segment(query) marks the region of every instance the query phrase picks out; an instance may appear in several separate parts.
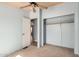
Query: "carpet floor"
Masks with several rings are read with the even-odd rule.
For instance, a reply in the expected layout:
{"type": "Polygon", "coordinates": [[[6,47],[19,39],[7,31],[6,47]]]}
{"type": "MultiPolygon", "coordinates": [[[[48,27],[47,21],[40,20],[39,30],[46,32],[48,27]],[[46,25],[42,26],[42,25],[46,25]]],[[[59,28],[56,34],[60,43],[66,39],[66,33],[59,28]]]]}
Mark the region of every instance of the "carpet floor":
{"type": "Polygon", "coordinates": [[[60,47],[51,45],[45,45],[44,47],[38,48],[37,47],[32,45],[32,46],[27,47],[29,48],[23,49],[12,54],[7,57],[14,57],[18,56],[25,57],[76,57],[78,56],[74,55],[74,50],[72,49],[60,47]]]}

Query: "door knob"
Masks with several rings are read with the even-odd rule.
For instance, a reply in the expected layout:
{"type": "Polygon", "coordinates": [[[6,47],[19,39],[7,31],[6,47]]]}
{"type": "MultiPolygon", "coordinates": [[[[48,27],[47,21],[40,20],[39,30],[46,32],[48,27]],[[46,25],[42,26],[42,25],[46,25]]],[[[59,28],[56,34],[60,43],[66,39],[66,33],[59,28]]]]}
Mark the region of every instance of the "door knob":
{"type": "Polygon", "coordinates": [[[22,35],[25,35],[25,33],[22,33],[22,35]]]}

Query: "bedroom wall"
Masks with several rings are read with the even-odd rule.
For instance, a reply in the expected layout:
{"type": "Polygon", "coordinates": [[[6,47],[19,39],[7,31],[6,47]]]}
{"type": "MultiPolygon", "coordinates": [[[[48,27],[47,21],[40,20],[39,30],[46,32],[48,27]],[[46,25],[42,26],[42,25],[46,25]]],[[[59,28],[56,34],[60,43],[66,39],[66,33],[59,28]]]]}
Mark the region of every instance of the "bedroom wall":
{"type": "Polygon", "coordinates": [[[6,56],[11,53],[22,48],[22,19],[24,15],[28,17],[28,15],[27,11],[19,10],[21,9],[10,8],[5,5],[5,3],[0,3],[0,56],[6,56]]]}

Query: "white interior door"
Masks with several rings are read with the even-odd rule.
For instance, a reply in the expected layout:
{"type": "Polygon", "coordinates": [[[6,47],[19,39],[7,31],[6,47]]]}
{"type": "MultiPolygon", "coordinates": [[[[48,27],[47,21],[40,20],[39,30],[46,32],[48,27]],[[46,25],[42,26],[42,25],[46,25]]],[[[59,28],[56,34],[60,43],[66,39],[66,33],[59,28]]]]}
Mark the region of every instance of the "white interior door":
{"type": "Polygon", "coordinates": [[[61,43],[61,33],[60,24],[55,24],[51,25],[47,25],[46,28],[46,43],[55,45],[59,45],[60,47],[61,43]]]}
{"type": "Polygon", "coordinates": [[[62,40],[61,38],[62,42],[62,46],[70,48],[74,48],[74,23],[63,23],[65,24],[61,24],[62,36],[62,40]]]}
{"type": "Polygon", "coordinates": [[[23,47],[29,46],[31,43],[31,29],[30,25],[31,23],[29,18],[23,18],[23,47]]]}

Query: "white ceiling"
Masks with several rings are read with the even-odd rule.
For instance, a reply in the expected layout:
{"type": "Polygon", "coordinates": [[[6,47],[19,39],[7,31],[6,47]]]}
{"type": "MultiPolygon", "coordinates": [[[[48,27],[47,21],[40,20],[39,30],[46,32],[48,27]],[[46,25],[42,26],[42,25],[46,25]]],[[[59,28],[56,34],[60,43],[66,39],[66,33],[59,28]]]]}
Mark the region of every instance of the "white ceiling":
{"type": "MultiPolygon", "coordinates": [[[[29,4],[28,2],[6,2],[6,5],[9,7],[15,8],[19,8],[26,5],[30,5],[29,4]]],[[[55,6],[63,4],[63,2],[36,2],[39,4],[45,7],[48,7],[55,6]]],[[[27,10],[31,9],[31,7],[30,7],[26,8],[23,8],[27,10]]]]}

